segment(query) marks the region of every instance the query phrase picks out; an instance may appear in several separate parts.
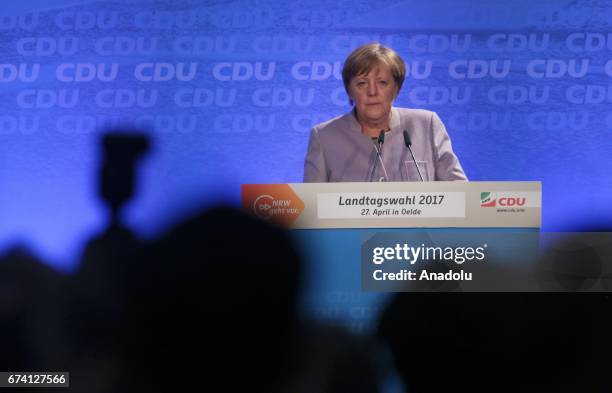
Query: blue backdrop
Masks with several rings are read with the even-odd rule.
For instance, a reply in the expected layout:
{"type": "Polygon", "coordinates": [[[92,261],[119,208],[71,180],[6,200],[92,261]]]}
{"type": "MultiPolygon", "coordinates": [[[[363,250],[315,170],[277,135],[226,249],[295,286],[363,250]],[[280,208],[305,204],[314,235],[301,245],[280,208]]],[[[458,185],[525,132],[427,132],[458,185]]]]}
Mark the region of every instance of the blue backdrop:
{"type": "Polygon", "coordinates": [[[161,231],[181,207],[197,201],[225,201],[238,204],[240,183],[301,182],[308,133],[312,125],[350,110],[340,77],[343,60],[354,47],[376,40],[397,50],[408,63],[408,78],[395,104],[437,111],[447,126],[454,148],[471,180],[541,180],[543,184],[543,228],[550,230],[568,229],[594,218],[611,218],[612,118],[612,1],[526,1],[501,2],[489,0],[341,1],[48,1],[29,1],[3,3],[0,15],[0,250],[17,241],[24,242],[59,267],[70,268],[75,264],[85,239],[104,226],[104,210],[95,195],[99,132],[111,126],[131,124],[148,129],[154,140],[154,150],[141,167],[139,193],[125,214],[128,224],[145,237],[161,231]]]}

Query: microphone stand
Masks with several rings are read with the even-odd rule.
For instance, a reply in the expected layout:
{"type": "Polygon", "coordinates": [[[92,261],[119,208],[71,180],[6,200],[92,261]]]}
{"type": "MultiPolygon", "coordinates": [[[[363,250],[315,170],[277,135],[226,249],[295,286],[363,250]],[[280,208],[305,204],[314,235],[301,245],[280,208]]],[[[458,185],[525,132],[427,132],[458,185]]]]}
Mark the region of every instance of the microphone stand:
{"type": "Polygon", "coordinates": [[[424,182],[421,172],[414,156],[413,152],[411,148],[411,141],[407,130],[404,130],[403,133],[405,144],[409,151],[411,155],[414,164],[417,170],[419,176],[422,182],[424,182]]]}
{"type": "MultiPolygon", "coordinates": [[[[385,131],[381,129],[377,140],[377,144],[374,145],[377,156],[370,175],[368,180],[372,183],[378,161],[380,161],[384,174],[384,181],[388,181],[388,175],[384,163],[382,159],[382,146],[384,142],[385,136],[385,131]]],[[[381,181],[383,180],[378,180],[381,181]]]]}

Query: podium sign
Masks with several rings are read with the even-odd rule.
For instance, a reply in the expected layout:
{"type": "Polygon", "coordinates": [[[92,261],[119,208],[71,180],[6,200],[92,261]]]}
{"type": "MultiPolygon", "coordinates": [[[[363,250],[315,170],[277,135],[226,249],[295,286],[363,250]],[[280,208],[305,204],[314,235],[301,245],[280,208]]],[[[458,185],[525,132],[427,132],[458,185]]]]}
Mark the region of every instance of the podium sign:
{"type": "MultiPolygon", "coordinates": [[[[292,237],[303,255],[306,278],[303,299],[303,311],[314,318],[343,324],[356,332],[368,332],[376,326],[376,318],[394,291],[420,290],[419,284],[428,290],[427,281],[403,279],[402,274],[433,263],[439,267],[449,265],[450,275],[459,271],[460,278],[445,283],[458,286],[468,291],[512,291],[525,286],[510,277],[497,275],[502,281],[487,278],[488,271],[473,270],[478,266],[473,260],[457,266],[462,257],[470,258],[485,255],[484,268],[494,261],[501,261],[502,267],[524,262],[525,251],[537,250],[537,237],[541,223],[542,198],[540,182],[456,182],[309,183],[242,185],[242,207],[261,218],[290,228],[292,237]],[[399,260],[398,255],[405,258],[404,247],[413,251],[434,249],[446,252],[452,247],[452,262],[439,260],[431,262],[399,260]],[[473,274],[473,281],[462,280],[461,272],[473,274]],[[378,264],[381,257],[386,262],[378,264]]],[[[445,290],[434,285],[435,291],[445,290]]]]}
{"type": "Polygon", "coordinates": [[[270,220],[292,229],[345,228],[469,228],[539,228],[541,224],[541,182],[450,182],[397,182],[363,183],[300,183],[278,184],[248,184],[242,186],[242,207],[265,220],[270,220]]]}

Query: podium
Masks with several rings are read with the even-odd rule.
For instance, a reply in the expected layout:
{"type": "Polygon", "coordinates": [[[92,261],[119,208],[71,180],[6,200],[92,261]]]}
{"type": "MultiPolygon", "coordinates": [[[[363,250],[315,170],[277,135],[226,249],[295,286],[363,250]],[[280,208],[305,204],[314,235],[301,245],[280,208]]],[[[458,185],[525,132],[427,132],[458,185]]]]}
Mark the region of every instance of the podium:
{"type": "Polygon", "coordinates": [[[306,277],[303,304],[305,312],[317,319],[344,324],[356,331],[366,332],[373,327],[380,311],[391,295],[383,290],[366,291],[362,275],[363,246],[376,236],[400,238],[418,235],[449,237],[449,234],[502,233],[538,232],[541,225],[542,194],[540,182],[405,182],[349,183],[336,183],[246,184],[242,186],[242,204],[244,209],[263,219],[289,228],[304,258],[306,277]]]}

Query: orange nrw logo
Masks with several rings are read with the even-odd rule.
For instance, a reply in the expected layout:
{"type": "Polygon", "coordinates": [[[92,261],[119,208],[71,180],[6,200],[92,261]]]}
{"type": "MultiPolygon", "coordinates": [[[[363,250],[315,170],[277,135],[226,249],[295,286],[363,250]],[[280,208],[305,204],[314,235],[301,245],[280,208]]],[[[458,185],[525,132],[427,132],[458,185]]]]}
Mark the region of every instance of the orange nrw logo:
{"type": "Polygon", "coordinates": [[[304,208],[303,203],[288,184],[268,184],[266,185],[242,185],[242,199],[243,209],[247,210],[263,220],[270,220],[282,226],[289,227],[302,212],[304,208]]]}

